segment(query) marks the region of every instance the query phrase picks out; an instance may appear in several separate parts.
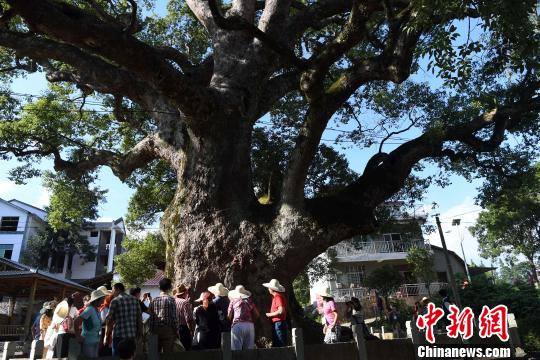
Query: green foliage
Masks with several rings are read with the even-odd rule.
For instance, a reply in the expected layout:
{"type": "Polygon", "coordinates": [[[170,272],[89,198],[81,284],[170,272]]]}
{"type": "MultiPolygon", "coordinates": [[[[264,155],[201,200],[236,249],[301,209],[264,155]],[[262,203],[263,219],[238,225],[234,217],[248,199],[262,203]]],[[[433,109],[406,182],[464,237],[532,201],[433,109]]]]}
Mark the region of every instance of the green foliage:
{"type": "Polygon", "coordinates": [[[126,222],[129,227],[135,229],[142,229],[146,225],[152,224],[156,222],[159,216],[166,208],[173,198],[177,185],[177,180],[175,172],[163,161],[156,161],[146,167],[138,170],[126,181],[128,185],[136,190],[129,203],[128,212],[126,218],[126,222]]]}
{"type": "Polygon", "coordinates": [[[498,280],[506,283],[513,284],[524,284],[528,283],[529,279],[529,275],[531,271],[531,267],[529,262],[523,261],[519,261],[515,256],[511,256],[505,261],[499,258],[499,264],[498,269],[499,275],[498,280]]]}
{"type": "Polygon", "coordinates": [[[371,289],[375,289],[380,295],[386,298],[392,293],[397,290],[400,285],[401,285],[403,280],[399,272],[393,267],[389,265],[385,265],[381,267],[374,269],[366,278],[364,282],[365,286],[371,289]]]}
{"type": "Polygon", "coordinates": [[[430,250],[423,248],[413,247],[407,252],[406,260],[410,267],[413,276],[420,279],[425,283],[429,292],[429,284],[433,282],[436,278],[436,274],[433,270],[433,259],[432,254],[430,250]]]}
{"type": "Polygon", "coordinates": [[[123,246],[126,251],[119,255],[115,256],[116,269],[121,277],[123,282],[129,285],[135,286],[136,285],[140,286],[143,282],[154,276],[156,270],[165,262],[165,242],[159,234],[155,233],[149,233],[143,238],[126,238],[123,242],[123,246]]]}
{"type": "Polygon", "coordinates": [[[310,303],[310,286],[309,277],[305,271],[298,276],[294,279],[293,284],[293,289],[295,297],[298,302],[302,307],[307,307],[310,303]]]}
{"type": "Polygon", "coordinates": [[[50,193],[50,203],[47,209],[47,220],[52,229],[57,231],[62,230],[67,230],[73,227],[82,227],[86,221],[96,219],[98,215],[98,206],[100,202],[104,200],[106,191],[95,187],[91,187],[91,183],[95,179],[89,175],[84,176],[78,180],[73,180],[61,173],[55,174],[50,172],[46,172],[43,177],[43,182],[45,187],[50,193]]]}
{"type": "Polygon", "coordinates": [[[512,255],[523,255],[528,259],[530,267],[534,267],[534,263],[540,252],[540,164],[519,175],[507,179],[501,186],[496,197],[492,198],[485,205],[486,211],[481,212],[475,225],[470,228],[473,235],[478,239],[482,256],[494,258],[502,254],[512,255]]]}
{"type": "Polygon", "coordinates": [[[524,341],[526,351],[538,351],[540,342],[540,300],[540,291],[530,286],[522,284],[514,285],[502,282],[494,282],[487,278],[479,275],[467,288],[460,290],[461,294],[461,298],[463,306],[470,306],[478,317],[484,304],[491,307],[501,304],[506,305],[511,313],[515,315],[521,339],[524,341]]]}

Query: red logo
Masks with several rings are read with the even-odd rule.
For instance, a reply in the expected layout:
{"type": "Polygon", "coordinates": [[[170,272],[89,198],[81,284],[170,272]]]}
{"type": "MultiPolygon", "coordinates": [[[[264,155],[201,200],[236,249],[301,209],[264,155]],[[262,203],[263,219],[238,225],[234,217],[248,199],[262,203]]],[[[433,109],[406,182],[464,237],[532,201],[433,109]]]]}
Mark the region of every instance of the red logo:
{"type": "Polygon", "coordinates": [[[493,335],[497,335],[501,341],[507,341],[509,338],[507,317],[508,313],[508,308],[504,305],[499,305],[491,309],[487,306],[484,305],[481,313],[479,319],[479,337],[484,338],[490,337],[493,335]]]}
{"type": "Polygon", "coordinates": [[[419,315],[416,321],[417,327],[421,330],[426,329],[426,337],[427,341],[433,344],[435,342],[434,333],[433,329],[436,324],[444,315],[444,311],[442,309],[435,307],[434,303],[429,303],[427,309],[427,313],[424,315],[419,315]]]}
{"type": "Polygon", "coordinates": [[[471,308],[469,307],[464,308],[461,312],[458,307],[454,305],[449,306],[450,313],[447,317],[450,322],[450,325],[446,326],[447,336],[452,338],[456,338],[460,335],[465,339],[471,338],[473,334],[473,326],[474,314],[471,308]]]}

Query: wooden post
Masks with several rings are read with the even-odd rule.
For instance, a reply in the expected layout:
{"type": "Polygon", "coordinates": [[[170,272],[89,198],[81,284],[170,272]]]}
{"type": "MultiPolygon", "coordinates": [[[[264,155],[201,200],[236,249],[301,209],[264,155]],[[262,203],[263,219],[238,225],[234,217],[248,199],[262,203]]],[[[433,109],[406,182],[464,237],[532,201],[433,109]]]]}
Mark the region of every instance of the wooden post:
{"type": "Polygon", "coordinates": [[[421,334],[414,321],[408,321],[408,327],[410,327],[411,333],[411,340],[413,344],[414,348],[415,355],[415,359],[419,359],[417,348],[419,345],[424,344],[424,342],[421,334]]]}
{"type": "Polygon", "coordinates": [[[358,354],[358,359],[361,360],[367,360],[368,358],[366,345],[364,337],[363,330],[361,325],[353,325],[352,328],[353,335],[355,342],[358,354]]]}
{"type": "Polygon", "coordinates": [[[2,356],[2,360],[8,360],[12,358],[14,356],[16,347],[16,343],[14,342],[5,342],[4,345],[3,355],[2,356]]]}
{"type": "Polygon", "coordinates": [[[13,317],[15,305],[15,296],[13,295],[9,297],[8,312],[8,324],[11,325],[13,324],[13,317]]]}
{"type": "MultiPolygon", "coordinates": [[[[68,360],[77,360],[81,353],[81,346],[79,342],[74,338],[70,338],[69,340],[68,355],[67,354],[68,360]]],[[[66,338],[63,340],[65,341],[68,339],[66,338]]]]}
{"type": "Polygon", "coordinates": [[[229,332],[222,332],[221,335],[221,342],[222,360],[232,360],[231,339],[231,333],[229,332]]]}
{"type": "Polygon", "coordinates": [[[150,360],[159,360],[159,354],[158,339],[157,335],[153,334],[149,334],[151,335],[148,335],[148,354],[147,359],[150,360]]]}
{"type": "Polygon", "coordinates": [[[292,333],[292,341],[296,356],[296,360],[304,360],[305,358],[304,343],[302,329],[300,328],[293,328],[292,333]]]}
{"type": "Polygon", "coordinates": [[[61,299],[63,300],[66,296],[66,288],[64,287],[62,288],[61,299]]]}
{"type": "Polygon", "coordinates": [[[27,312],[24,325],[25,325],[24,332],[24,338],[29,333],[31,324],[32,322],[33,309],[35,298],[37,288],[38,280],[39,279],[34,279],[30,293],[27,312]]]}
{"type": "Polygon", "coordinates": [[[31,346],[31,348],[29,358],[31,360],[40,359],[43,355],[44,348],[44,344],[43,340],[33,340],[31,346]]]}

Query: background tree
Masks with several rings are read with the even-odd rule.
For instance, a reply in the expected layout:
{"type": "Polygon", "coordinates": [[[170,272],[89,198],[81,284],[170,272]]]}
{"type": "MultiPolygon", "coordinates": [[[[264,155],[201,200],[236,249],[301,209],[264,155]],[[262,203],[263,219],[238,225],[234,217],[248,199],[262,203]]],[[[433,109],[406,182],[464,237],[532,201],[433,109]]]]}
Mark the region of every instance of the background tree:
{"type": "Polygon", "coordinates": [[[429,297],[431,297],[430,289],[430,285],[436,278],[436,274],[433,270],[433,256],[430,250],[424,248],[412,247],[407,253],[406,260],[409,265],[411,269],[411,273],[415,278],[420,279],[425,283],[428,293],[429,297]]]}
{"type": "Polygon", "coordinates": [[[536,262],[540,253],[540,165],[536,165],[529,170],[506,179],[494,196],[484,203],[486,211],[481,212],[475,225],[470,229],[472,234],[478,239],[482,256],[494,258],[502,254],[511,255],[520,255],[526,258],[535,283],[538,283],[536,262]]]}
{"type": "Polygon", "coordinates": [[[389,265],[383,265],[385,266],[372,270],[365,280],[364,283],[368,288],[376,290],[380,296],[384,298],[387,310],[389,307],[388,297],[397,290],[402,283],[403,279],[400,273],[393,267],[389,265]]]}
{"type": "Polygon", "coordinates": [[[532,277],[530,265],[527,261],[520,261],[512,255],[509,259],[504,260],[499,259],[498,274],[498,279],[499,281],[515,285],[518,284],[527,284],[532,277]]]}
{"type": "MultiPolygon", "coordinates": [[[[422,172],[426,164],[437,164],[446,175],[450,170],[470,177],[487,175],[520,151],[529,159],[537,157],[539,96],[538,62],[539,37],[535,2],[435,0],[348,1],[235,0],[223,5],[215,0],[170,0],[165,14],[155,15],[155,1],[3,0],[0,24],[0,60],[6,85],[13,77],[39,71],[54,85],[45,97],[29,99],[4,91],[0,133],[0,157],[16,156],[31,165],[44,158],[53,160],[55,169],[75,179],[106,165],[114,174],[153,195],[160,184],[175,182],[175,191],[169,201],[146,202],[139,196],[136,208],[144,221],[157,219],[144,211],[164,211],[160,226],[167,245],[167,273],[198,291],[219,280],[230,286],[242,282],[265,302],[269,301],[259,284],[276,276],[291,289],[292,281],[314,257],[344,239],[370,232],[377,224],[374,213],[380,204],[400,194],[420,195],[417,190],[445,180],[422,172]],[[324,140],[333,140],[365,150],[370,159],[355,178],[315,194],[307,178],[324,140]],[[281,176],[270,169],[257,185],[252,155],[257,127],[290,139],[292,151],[281,150],[284,167],[281,176]],[[437,78],[436,87],[417,81],[424,71],[431,71],[437,78]],[[261,190],[274,188],[267,201],[258,201],[261,190]],[[322,136],[329,130],[340,133],[334,140],[322,136]],[[509,133],[521,140],[520,146],[506,140],[509,133]]],[[[20,173],[25,176],[35,175],[30,166],[20,173]]],[[[276,161],[264,158],[273,168],[276,161]]]]}
{"type": "Polygon", "coordinates": [[[115,256],[116,269],[123,281],[127,284],[134,286],[139,286],[147,280],[153,277],[158,269],[163,269],[165,256],[165,243],[161,236],[157,233],[149,233],[143,238],[133,238],[129,237],[124,240],[123,245],[126,251],[119,255],[115,256]]]}

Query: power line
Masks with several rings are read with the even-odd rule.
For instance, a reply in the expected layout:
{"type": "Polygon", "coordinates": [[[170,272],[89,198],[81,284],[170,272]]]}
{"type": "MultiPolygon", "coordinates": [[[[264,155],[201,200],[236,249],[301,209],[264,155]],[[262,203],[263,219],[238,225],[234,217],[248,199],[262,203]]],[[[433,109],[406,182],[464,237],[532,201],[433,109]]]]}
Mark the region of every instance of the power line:
{"type": "MultiPolygon", "coordinates": [[[[20,111],[41,112],[46,112],[45,111],[59,112],[96,113],[110,114],[114,112],[111,110],[83,109],[55,109],[43,107],[38,107],[32,108],[27,106],[21,108],[20,111]]],[[[78,102],[85,105],[92,105],[106,108],[111,106],[102,102],[88,100],[81,98],[77,98],[75,99],[67,99],[58,101],[62,103],[73,103],[78,102]]],[[[158,109],[150,110],[134,109],[130,109],[126,112],[131,113],[150,114],[155,113],[173,115],[177,115],[177,112],[158,109]]],[[[327,127],[325,130],[343,133],[346,134],[354,134],[355,130],[345,130],[332,127],[327,127]]],[[[9,95],[36,98],[42,98],[43,96],[34,94],[20,93],[14,92],[9,95]]],[[[323,139],[321,141],[329,142],[346,143],[344,142],[356,143],[356,140],[339,140],[323,139]]],[[[412,140],[411,138],[401,137],[391,137],[387,140],[395,140],[408,141],[412,140]]],[[[256,123],[267,125],[277,126],[280,125],[271,122],[257,121],[256,123]]],[[[369,137],[385,139],[388,135],[379,135],[373,134],[369,137]]],[[[402,144],[405,142],[394,143],[386,142],[386,144],[402,144]]],[[[295,128],[291,124],[284,127],[295,128]]],[[[381,143],[373,143],[377,145],[381,143]]]]}

